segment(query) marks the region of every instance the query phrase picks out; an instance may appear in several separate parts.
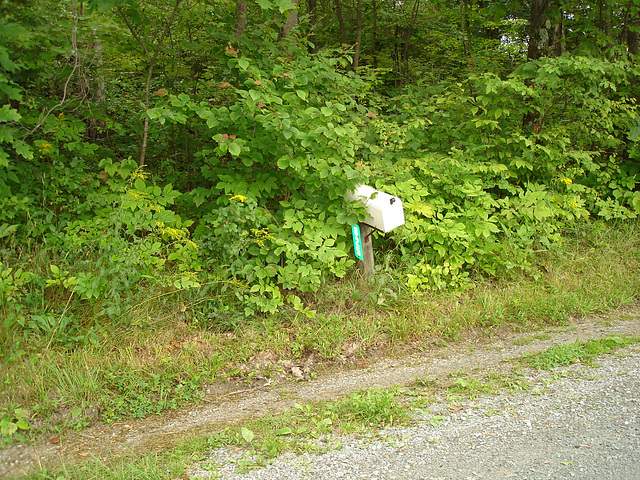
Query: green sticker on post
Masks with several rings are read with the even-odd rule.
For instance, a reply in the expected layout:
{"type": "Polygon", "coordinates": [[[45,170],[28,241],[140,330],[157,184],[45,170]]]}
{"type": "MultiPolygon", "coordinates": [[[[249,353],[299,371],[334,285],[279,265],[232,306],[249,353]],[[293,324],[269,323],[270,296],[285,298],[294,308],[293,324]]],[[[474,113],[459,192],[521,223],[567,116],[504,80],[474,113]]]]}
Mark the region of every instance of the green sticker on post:
{"type": "Polygon", "coordinates": [[[352,231],[355,257],[362,261],[364,260],[363,256],[362,241],[361,236],[360,229],[359,225],[352,225],[352,231]]]}

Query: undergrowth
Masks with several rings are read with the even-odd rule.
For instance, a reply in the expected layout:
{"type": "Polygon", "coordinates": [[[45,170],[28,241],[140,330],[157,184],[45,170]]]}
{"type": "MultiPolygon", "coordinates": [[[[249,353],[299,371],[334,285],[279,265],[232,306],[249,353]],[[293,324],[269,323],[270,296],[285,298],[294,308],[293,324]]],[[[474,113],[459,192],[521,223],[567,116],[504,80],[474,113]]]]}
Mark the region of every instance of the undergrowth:
{"type": "Polygon", "coordinates": [[[312,354],[319,368],[325,368],[335,361],[366,361],[367,356],[398,352],[411,348],[426,348],[433,341],[454,340],[471,328],[490,335],[497,329],[532,330],[543,326],[568,324],[574,317],[613,310],[634,303],[640,287],[640,262],[636,221],[613,224],[583,223],[570,232],[561,250],[537,252],[533,271],[493,280],[479,279],[465,292],[412,292],[397,275],[393,260],[380,259],[376,275],[366,281],[353,274],[304,297],[305,302],[318,313],[314,318],[293,309],[275,315],[258,315],[239,323],[210,322],[197,299],[182,298],[176,303],[165,302],[166,297],[148,298],[144,305],[132,310],[129,325],[103,323],[95,332],[94,341],[66,343],[57,341],[54,333],[26,336],[14,329],[3,329],[0,335],[0,417],[3,446],[15,441],[36,440],[47,434],[81,429],[94,423],[155,414],[201,401],[206,385],[232,378],[249,382],[256,375],[269,377],[282,372],[284,360],[305,362],[312,354]],[[261,366],[256,359],[261,353],[271,360],[261,366]]]}

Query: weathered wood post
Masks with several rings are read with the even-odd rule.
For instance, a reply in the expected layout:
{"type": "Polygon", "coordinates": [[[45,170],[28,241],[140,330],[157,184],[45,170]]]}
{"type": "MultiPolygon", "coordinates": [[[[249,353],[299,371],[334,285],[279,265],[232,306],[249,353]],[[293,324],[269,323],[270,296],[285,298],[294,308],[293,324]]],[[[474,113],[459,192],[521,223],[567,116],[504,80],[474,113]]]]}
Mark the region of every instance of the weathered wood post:
{"type": "Polygon", "coordinates": [[[402,202],[398,198],[365,185],[360,185],[352,192],[347,192],[347,199],[352,200],[358,200],[364,203],[368,216],[364,221],[352,226],[352,230],[355,255],[357,259],[358,268],[364,277],[368,277],[374,273],[375,267],[372,240],[372,228],[385,233],[405,223],[402,202]]]}
{"type": "Polygon", "coordinates": [[[362,260],[357,260],[359,270],[363,276],[367,277],[373,274],[375,269],[374,257],[372,241],[372,230],[370,226],[364,223],[359,223],[361,239],[362,241],[362,260]]]}

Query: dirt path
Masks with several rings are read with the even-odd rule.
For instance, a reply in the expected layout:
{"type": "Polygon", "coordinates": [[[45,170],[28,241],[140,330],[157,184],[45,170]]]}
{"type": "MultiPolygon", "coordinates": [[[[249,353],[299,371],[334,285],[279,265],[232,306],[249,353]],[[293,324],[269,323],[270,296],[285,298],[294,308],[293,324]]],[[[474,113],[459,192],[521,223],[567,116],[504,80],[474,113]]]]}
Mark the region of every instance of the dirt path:
{"type": "Polygon", "coordinates": [[[577,339],[583,340],[600,338],[610,335],[640,335],[640,309],[636,307],[608,315],[574,321],[570,326],[549,328],[535,339],[536,332],[519,333],[501,332],[489,337],[473,334],[451,345],[430,345],[421,352],[398,358],[382,358],[363,368],[326,373],[308,381],[296,382],[289,381],[277,382],[264,387],[225,396],[213,402],[147,419],[92,427],[78,433],[70,433],[57,443],[46,442],[38,446],[17,445],[0,451],[0,478],[16,477],[42,465],[69,463],[92,457],[104,458],[128,452],[162,451],[172,447],[177,440],[185,437],[205,434],[219,429],[221,424],[238,422],[251,416],[286,411],[296,403],[334,399],[354,391],[376,387],[404,386],[417,377],[431,376],[442,379],[461,369],[469,373],[489,369],[500,369],[503,362],[527,353],[538,352],[558,343],[569,343],[577,339]]]}

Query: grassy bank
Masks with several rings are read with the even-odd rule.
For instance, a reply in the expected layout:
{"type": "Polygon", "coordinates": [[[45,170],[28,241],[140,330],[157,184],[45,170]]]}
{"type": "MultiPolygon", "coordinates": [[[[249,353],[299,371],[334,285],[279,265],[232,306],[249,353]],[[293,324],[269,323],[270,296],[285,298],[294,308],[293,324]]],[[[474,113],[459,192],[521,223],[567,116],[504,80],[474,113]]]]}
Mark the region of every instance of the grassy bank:
{"type": "Polygon", "coordinates": [[[497,328],[528,330],[544,325],[565,325],[572,317],[609,311],[634,302],[640,291],[640,236],[637,222],[615,224],[591,223],[574,228],[559,251],[537,251],[534,268],[527,275],[514,275],[506,279],[480,280],[463,293],[439,292],[413,293],[404,286],[400,272],[385,268],[384,258],[378,261],[383,267],[370,282],[363,282],[354,275],[330,285],[304,300],[318,313],[313,319],[299,312],[265,317],[204,329],[193,305],[181,302],[173,306],[149,300],[137,310],[130,327],[109,329],[105,326],[96,342],[70,348],[57,344],[52,337],[22,337],[18,331],[3,329],[1,343],[7,346],[0,361],[0,420],[2,427],[2,445],[80,429],[96,422],[111,422],[132,417],[139,418],[198,402],[204,395],[204,386],[232,378],[249,381],[258,374],[266,378],[282,369],[283,361],[304,361],[313,355],[318,369],[329,368],[335,360],[365,362],[370,355],[397,354],[411,348],[425,348],[436,339],[453,340],[469,329],[479,329],[489,336],[497,328]]]}
{"type": "MultiPolygon", "coordinates": [[[[504,393],[517,395],[523,392],[541,395],[557,380],[572,376],[570,366],[579,362],[596,368],[595,357],[613,353],[620,349],[640,342],[640,337],[614,336],[556,345],[537,353],[514,358],[508,371],[485,370],[470,372],[459,370],[441,378],[432,377],[416,378],[407,386],[354,392],[337,400],[295,404],[291,410],[276,415],[266,414],[237,425],[219,425],[215,433],[184,438],[169,450],[150,454],[130,453],[114,458],[94,458],[82,463],[71,463],[51,470],[43,469],[28,476],[30,480],[110,479],[167,480],[190,478],[187,472],[197,464],[197,470],[206,471],[214,478],[219,478],[221,470],[232,466],[238,473],[266,467],[273,459],[285,453],[302,454],[320,454],[341,448],[345,439],[361,438],[368,441],[385,440],[394,443],[396,439],[385,432],[386,427],[408,425],[425,422],[438,429],[449,414],[463,409],[463,405],[473,399],[504,393]],[[550,371],[549,375],[538,377],[532,384],[523,368],[533,372],[550,371]],[[219,448],[225,449],[219,456],[214,450],[219,448]]],[[[485,414],[492,415],[497,412],[490,408],[485,414]]]]}

